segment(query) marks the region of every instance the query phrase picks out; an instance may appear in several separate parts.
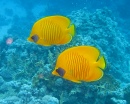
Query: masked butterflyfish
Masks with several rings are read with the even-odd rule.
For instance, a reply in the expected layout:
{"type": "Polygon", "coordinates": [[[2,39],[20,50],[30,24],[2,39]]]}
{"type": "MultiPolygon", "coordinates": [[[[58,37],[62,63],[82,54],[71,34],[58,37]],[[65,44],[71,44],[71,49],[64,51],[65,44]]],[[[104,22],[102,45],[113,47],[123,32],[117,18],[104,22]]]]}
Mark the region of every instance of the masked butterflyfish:
{"type": "Polygon", "coordinates": [[[65,79],[72,81],[72,82],[81,83],[81,81],[84,81],[89,82],[98,80],[102,78],[104,73],[103,72],[106,66],[106,62],[104,56],[100,55],[100,51],[96,48],[92,46],[76,46],[78,47],[73,47],[68,49],[64,51],[58,56],[55,68],[52,73],[54,75],[59,76],[65,79]]]}
{"type": "Polygon", "coordinates": [[[35,23],[34,24],[32,28],[32,30],[30,34],[30,35],[27,40],[35,43],[41,45],[45,46],[56,45],[61,45],[69,43],[72,39],[75,33],[75,28],[74,24],[71,24],[71,22],[69,18],[62,16],[50,16],[43,18],[39,20],[35,23]]]}

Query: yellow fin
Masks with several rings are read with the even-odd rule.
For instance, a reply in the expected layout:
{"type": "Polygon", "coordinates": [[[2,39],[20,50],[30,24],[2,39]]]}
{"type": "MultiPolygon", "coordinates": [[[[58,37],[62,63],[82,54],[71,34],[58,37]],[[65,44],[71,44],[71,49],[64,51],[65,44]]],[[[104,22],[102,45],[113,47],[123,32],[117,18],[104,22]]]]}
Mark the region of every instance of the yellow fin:
{"type": "Polygon", "coordinates": [[[75,80],[70,79],[72,80],[70,81],[77,83],[81,83],[81,81],[75,80]]]}
{"type": "Polygon", "coordinates": [[[99,68],[104,69],[105,69],[106,65],[106,62],[104,56],[101,56],[97,62],[99,68]]]}
{"type": "Polygon", "coordinates": [[[104,74],[102,69],[105,69],[106,65],[106,62],[104,57],[102,56],[101,56],[98,61],[93,64],[91,64],[91,67],[88,73],[88,76],[86,80],[89,81],[94,81],[98,80],[102,78],[104,74]]]}
{"type": "Polygon", "coordinates": [[[49,19],[55,22],[56,23],[57,23],[62,26],[67,28],[70,24],[70,19],[64,16],[59,16],[61,15],[57,16],[59,15],[55,16],[50,16],[45,18],[48,19],[49,19]]]}
{"type": "Polygon", "coordinates": [[[66,75],[62,78],[64,78],[73,82],[77,83],[81,83],[81,81],[77,80],[71,76],[66,75]]]}
{"type": "Polygon", "coordinates": [[[72,37],[69,33],[68,35],[65,35],[62,40],[59,41],[58,44],[65,44],[69,43],[72,39],[72,37]]]}
{"type": "Polygon", "coordinates": [[[89,70],[89,75],[87,79],[85,80],[89,82],[90,81],[96,81],[102,78],[103,74],[104,74],[102,70],[100,68],[96,67],[94,69],[94,67],[89,70]]]}
{"type": "Polygon", "coordinates": [[[73,37],[75,33],[75,25],[73,23],[69,28],[69,32],[73,37]]]}
{"type": "Polygon", "coordinates": [[[75,47],[71,48],[71,50],[69,48],[69,52],[70,51],[78,52],[79,53],[89,60],[94,61],[96,61],[98,58],[100,54],[100,51],[96,48],[92,46],[77,46],[79,47],[75,47]]]}
{"type": "Polygon", "coordinates": [[[50,46],[52,45],[44,44],[44,46],[50,46]]]}
{"type": "Polygon", "coordinates": [[[92,60],[96,61],[100,54],[100,52],[97,48],[90,46],[86,46],[88,47],[83,49],[87,52],[83,55],[86,56],[87,56],[88,59],[92,59],[92,60]]]}

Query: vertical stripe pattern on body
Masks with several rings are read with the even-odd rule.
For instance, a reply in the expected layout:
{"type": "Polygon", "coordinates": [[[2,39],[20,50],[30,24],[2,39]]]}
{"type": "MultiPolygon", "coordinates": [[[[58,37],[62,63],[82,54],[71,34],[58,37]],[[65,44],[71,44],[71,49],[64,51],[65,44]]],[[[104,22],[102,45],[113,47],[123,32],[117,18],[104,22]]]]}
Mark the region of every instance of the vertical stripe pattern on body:
{"type": "Polygon", "coordinates": [[[58,25],[53,23],[54,22],[48,21],[44,21],[46,22],[42,23],[42,27],[41,30],[42,28],[42,33],[43,41],[47,42],[48,44],[59,43],[57,41],[61,39],[60,33],[61,35],[61,30],[59,26],[58,25]]]}
{"type": "Polygon", "coordinates": [[[89,64],[86,59],[82,56],[76,53],[70,53],[66,56],[64,57],[66,57],[66,61],[67,65],[66,63],[67,68],[65,69],[68,69],[70,74],[75,78],[77,78],[79,80],[85,80],[88,74],[89,68],[89,64]]]}

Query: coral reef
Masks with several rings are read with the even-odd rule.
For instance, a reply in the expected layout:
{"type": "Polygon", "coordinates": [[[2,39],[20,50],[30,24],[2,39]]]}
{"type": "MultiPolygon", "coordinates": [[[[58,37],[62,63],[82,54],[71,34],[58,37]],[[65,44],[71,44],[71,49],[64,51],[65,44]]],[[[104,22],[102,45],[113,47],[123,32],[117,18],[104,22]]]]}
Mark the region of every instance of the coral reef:
{"type": "Polygon", "coordinates": [[[129,104],[130,102],[130,82],[126,87],[125,85],[123,92],[124,90],[124,98],[127,102],[129,104]]]}
{"type": "MultiPolygon", "coordinates": [[[[45,47],[30,43],[25,40],[21,37],[20,38],[16,37],[12,40],[14,40],[12,44],[8,45],[5,42],[8,37],[4,37],[4,39],[0,41],[0,60],[2,60],[0,63],[0,95],[1,101],[0,99],[0,104],[74,104],[72,103],[79,104],[129,104],[130,86],[127,85],[130,80],[128,73],[129,72],[128,61],[130,57],[129,53],[130,46],[121,32],[116,21],[116,18],[112,15],[111,11],[106,8],[97,10],[93,13],[88,12],[85,8],[80,10],[74,11],[69,15],[68,15],[76,25],[76,34],[72,41],[68,44],[60,46],[45,47]],[[62,51],[70,47],[74,46],[78,46],[80,45],[91,45],[99,48],[105,57],[107,62],[107,67],[104,73],[104,77],[100,80],[95,82],[90,82],[88,83],[84,82],[81,84],[76,84],[61,78],[53,76],[51,73],[54,68],[57,57],[62,51]]],[[[14,28],[16,26],[12,26],[10,30],[11,34],[19,34],[18,31],[20,27],[14,28]]],[[[15,21],[14,25],[20,23],[15,21]]],[[[25,26],[21,29],[24,30],[25,26]]]]}
{"type": "Polygon", "coordinates": [[[116,19],[112,16],[112,12],[106,8],[102,9],[103,10],[98,9],[93,13],[89,13],[85,7],[83,10],[80,10],[72,12],[73,13],[68,16],[71,18],[73,18],[73,22],[76,24],[77,30],[77,34],[81,36],[82,40],[82,44],[87,45],[92,45],[97,47],[103,52],[106,57],[107,63],[108,65],[107,70],[112,74],[117,78],[120,78],[116,76],[118,76],[119,75],[123,77],[119,77],[124,80],[125,80],[123,75],[122,75],[122,71],[128,72],[128,67],[125,67],[128,65],[128,61],[130,56],[129,53],[129,49],[130,45],[126,40],[123,34],[120,30],[118,26],[118,23],[114,20],[116,19]],[[112,73],[117,73],[115,74],[112,73]]]}

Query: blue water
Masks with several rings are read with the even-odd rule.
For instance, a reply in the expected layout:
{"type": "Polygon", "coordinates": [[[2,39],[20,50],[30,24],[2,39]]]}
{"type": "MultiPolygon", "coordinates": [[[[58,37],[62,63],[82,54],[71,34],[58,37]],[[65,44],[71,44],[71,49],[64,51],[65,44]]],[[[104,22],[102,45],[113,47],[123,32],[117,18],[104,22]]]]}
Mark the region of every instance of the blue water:
{"type": "Polygon", "coordinates": [[[0,104],[130,104],[130,38],[130,1],[128,0],[63,0],[9,0],[1,0],[0,5],[1,9],[0,10],[0,104]],[[62,51],[74,46],[79,46],[81,45],[88,45],[96,47],[99,49],[106,59],[107,66],[104,72],[103,78],[97,81],[93,82],[84,82],[80,84],[75,83],[53,75],[51,73],[55,66],[57,57],[62,51]],[[52,15],[62,15],[70,18],[71,22],[75,24],[76,30],[75,36],[69,44],[63,45],[46,47],[35,44],[26,40],[31,31],[33,24],[38,20],[44,17],[52,15]]]}

